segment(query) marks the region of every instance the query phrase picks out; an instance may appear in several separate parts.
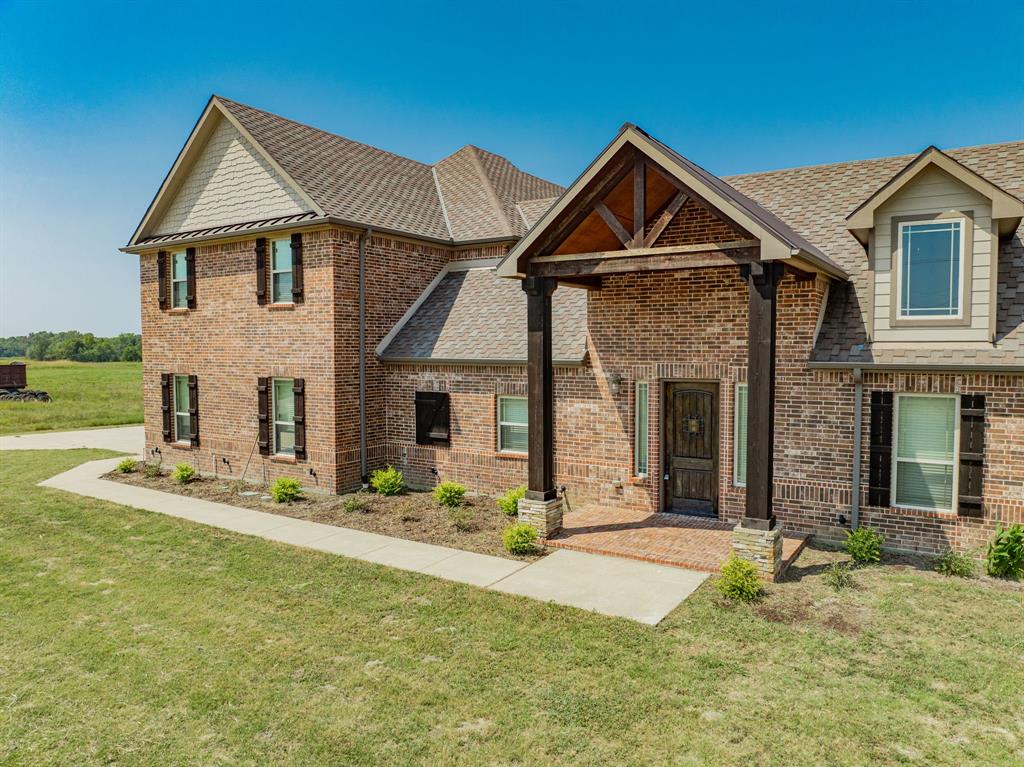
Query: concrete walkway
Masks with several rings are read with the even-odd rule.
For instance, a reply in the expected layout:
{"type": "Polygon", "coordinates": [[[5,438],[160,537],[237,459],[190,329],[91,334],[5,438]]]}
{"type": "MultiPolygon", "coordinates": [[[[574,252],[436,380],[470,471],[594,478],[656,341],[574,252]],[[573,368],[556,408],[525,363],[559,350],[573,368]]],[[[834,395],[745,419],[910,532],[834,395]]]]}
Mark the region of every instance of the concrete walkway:
{"type": "Polygon", "coordinates": [[[84,463],[38,484],[41,485],[283,543],[341,555],[481,587],[575,607],[655,625],[705,581],[707,574],[690,570],[573,551],[555,551],[533,564],[381,535],[212,502],[106,480],[100,477],[114,468],[120,459],[113,458],[84,463]]]}
{"type": "Polygon", "coordinates": [[[121,427],[91,429],[59,432],[55,431],[6,436],[0,436],[0,450],[41,450],[87,448],[100,448],[141,455],[144,449],[144,428],[141,424],[121,427]]]}

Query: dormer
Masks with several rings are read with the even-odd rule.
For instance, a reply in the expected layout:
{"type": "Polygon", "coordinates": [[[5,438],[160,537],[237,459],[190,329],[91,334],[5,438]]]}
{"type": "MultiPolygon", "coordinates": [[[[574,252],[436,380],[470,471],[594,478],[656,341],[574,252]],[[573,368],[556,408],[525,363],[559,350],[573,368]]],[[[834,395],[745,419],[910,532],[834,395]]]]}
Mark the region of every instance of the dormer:
{"type": "Polygon", "coordinates": [[[873,279],[868,325],[871,341],[876,344],[909,345],[991,343],[995,332],[999,239],[1013,235],[1024,216],[1024,203],[934,147],[927,148],[847,217],[847,229],[868,249],[869,273],[873,279]]]}

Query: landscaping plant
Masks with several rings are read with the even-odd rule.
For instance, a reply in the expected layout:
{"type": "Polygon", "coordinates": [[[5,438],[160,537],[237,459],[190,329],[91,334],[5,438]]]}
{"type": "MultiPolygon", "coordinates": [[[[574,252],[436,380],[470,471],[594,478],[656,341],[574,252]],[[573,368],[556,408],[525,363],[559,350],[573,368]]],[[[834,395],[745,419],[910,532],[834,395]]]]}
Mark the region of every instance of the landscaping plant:
{"type": "Polygon", "coordinates": [[[150,479],[159,478],[164,474],[160,463],[146,463],[143,472],[145,477],[150,479]]]}
{"type": "Polygon", "coordinates": [[[353,495],[344,501],[342,507],[342,511],[349,513],[360,513],[369,511],[369,501],[362,492],[353,495]]]}
{"type": "Polygon", "coordinates": [[[881,546],[885,537],[870,527],[861,527],[856,530],[847,531],[847,538],[845,544],[845,550],[857,565],[861,566],[880,562],[881,554],[881,546]]]}
{"type": "Polygon", "coordinates": [[[370,478],[370,483],[374,490],[381,495],[390,496],[400,494],[404,488],[404,478],[402,472],[389,465],[384,469],[373,471],[370,478]]]}
{"type": "Polygon", "coordinates": [[[950,549],[937,559],[935,568],[937,572],[946,576],[953,577],[971,578],[975,576],[976,566],[975,559],[968,554],[958,552],[950,549]]]}
{"type": "Polygon", "coordinates": [[[462,506],[466,490],[465,486],[457,482],[451,481],[445,481],[436,486],[433,492],[434,497],[436,501],[446,508],[453,509],[462,506]]]}
{"type": "Polygon", "coordinates": [[[844,562],[835,562],[828,567],[825,572],[823,577],[825,583],[837,592],[848,588],[852,588],[855,584],[854,576],[848,564],[844,562]]]}
{"type": "Polygon", "coordinates": [[[290,503],[302,498],[302,488],[300,482],[294,478],[278,477],[270,486],[269,493],[275,502],[280,503],[290,503]]]}
{"type": "Polygon", "coordinates": [[[1024,577],[1024,528],[1018,523],[1008,528],[998,527],[992,540],[989,545],[986,556],[986,572],[991,576],[1018,580],[1024,577]]]}
{"type": "Polygon", "coordinates": [[[183,462],[177,464],[171,475],[174,480],[181,484],[187,484],[196,478],[196,470],[192,465],[183,462]]]}
{"type": "Polygon", "coordinates": [[[462,506],[455,506],[453,507],[448,507],[448,514],[451,521],[455,528],[462,532],[469,532],[472,528],[473,513],[472,509],[462,506]]]}
{"type": "Polygon", "coordinates": [[[534,552],[538,538],[537,531],[530,525],[526,523],[515,523],[506,528],[501,535],[505,549],[509,552],[516,555],[524,555],[534,552]]]}
{"type": "Polygon", "coordinates": [[[525,485],[510,489],[503,495],[496,500],[497,505],[500,511],[507,516],[512,517],[516,516],[518,512],[518,501],[525,497],[526,489],[525,485]]]}
{"type": "Polygon", "coordinates": [[[128,457],[122,460],[118,463],[116,469],[119,473],[126,474],[135,472],[137,467],[138,462],[133,458],[128,457]]]}
{"type": "Polygon", "coordinates": [[[716,589],[724,596],[731,600],[747,603],[755,601],[760,598],[763,592],[763,587],[756,568],[752,563],[739,557],[733,552],[722,567],[721,575],[715,583],[716,589]]]}

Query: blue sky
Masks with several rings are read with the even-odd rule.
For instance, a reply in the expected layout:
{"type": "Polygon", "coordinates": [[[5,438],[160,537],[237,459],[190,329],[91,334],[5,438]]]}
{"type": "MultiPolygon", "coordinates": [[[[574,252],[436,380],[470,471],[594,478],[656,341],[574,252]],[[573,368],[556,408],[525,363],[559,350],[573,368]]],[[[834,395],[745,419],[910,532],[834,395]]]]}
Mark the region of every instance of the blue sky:
{"type": "Polygon", "coordinates": [[[1024,58],[1016,45],[1024,20],[1024,2],[735,4],[693,3],[343,3],[73,3],[0,1],[0,335],[75,328],[105,334],[139,329],[137,259],[116,250],[127,241],[211,93],[216,93],[420,160],[435,161],[469,142],[504,155],[524,169],[565,184],[575,177],[626,120],[637,123],[693,160],[721,174],[914,152],[932,143],[946,147],[1024,139],[1024,58]]]}

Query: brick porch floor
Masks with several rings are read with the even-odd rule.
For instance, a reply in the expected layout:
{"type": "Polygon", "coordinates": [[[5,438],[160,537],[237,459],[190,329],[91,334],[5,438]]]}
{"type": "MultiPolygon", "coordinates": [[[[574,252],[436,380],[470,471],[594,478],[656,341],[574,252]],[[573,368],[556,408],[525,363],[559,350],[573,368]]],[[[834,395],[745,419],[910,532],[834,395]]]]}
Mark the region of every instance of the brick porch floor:
{"type": "MultiPolygon", "coordinates": [[[[564,515],[562,531],[546,543],[552,547],[610,555],[716,573],[731,551],[733,525],[719,520],[666,513],[653,513],[596,505],[590,505],[564,515]]],[[[807,541],[807,535],[785,534],[783,543],[784,571],[795,559],[807,541]]]]}

